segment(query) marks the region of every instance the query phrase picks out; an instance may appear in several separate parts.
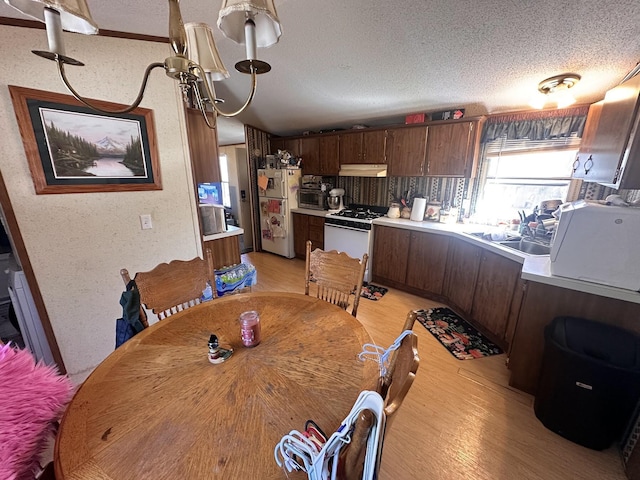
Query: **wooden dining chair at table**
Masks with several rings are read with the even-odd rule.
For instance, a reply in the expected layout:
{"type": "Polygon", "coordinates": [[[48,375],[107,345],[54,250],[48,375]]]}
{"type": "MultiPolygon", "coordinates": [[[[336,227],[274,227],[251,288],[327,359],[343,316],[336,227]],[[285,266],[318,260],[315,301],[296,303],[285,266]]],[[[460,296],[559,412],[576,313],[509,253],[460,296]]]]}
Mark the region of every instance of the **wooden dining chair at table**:
{"type": "Polygon", "coordinates": [[[314,283],[316,287],[316,297],[338,306],[346,310],[349,305],[349,298],[352,293],[355,297],[353,303],[351,314],[355,317],[357,313],[364,275],[369,254],[364,254],[362,260],[351,257],[344,252],[326,251],[319,249],[311,250],[311,241],[306,242],[305,289],[305,295],[309,295],[310,283],[314,283]]]}
{"type": "MultiPolygon", "coordinates": [[[[408,392],[415,378],[420,362],[417,346],[418,336],[414,333],[410,333],[403,338],[398,349],[393,352],[389,365],[384,376],[381,377],[378,391],[385,401],[385,412],[387,419],[387,426],[390,424],[408,392]]],[[[406,321],[409,322],[409,315],[406,321]]]]}
{"type": "MultiPolygon", "coordinates": [[[[136,273],[133,279],[140,293],[140,302],[154,313],[161,320],[173,314],[200,303],[203,292],[206,288],[208,282],[211,287],[212,297],[216,299],[216,293],[212,253],[210,249],[205,249],[205,259],[198,257],[187,261],[175,260],[168,263],[162,263],[149,271],[136,273]]],[[[128,285],[131,279],[129,273],[125,268],[120,271],[124,284],[128,285]]],[[[141,318],[145,312],[141,311],[141,318]]]]}

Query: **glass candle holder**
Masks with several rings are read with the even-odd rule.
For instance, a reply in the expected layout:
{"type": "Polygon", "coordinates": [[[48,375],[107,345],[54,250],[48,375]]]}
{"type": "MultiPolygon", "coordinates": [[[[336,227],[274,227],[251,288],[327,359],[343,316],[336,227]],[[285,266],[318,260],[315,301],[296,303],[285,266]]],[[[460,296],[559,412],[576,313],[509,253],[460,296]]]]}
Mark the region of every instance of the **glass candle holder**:
{"type": "Polygon", "coordinates": [[[258,312],[254,311],[248,311],[242,313],[239,318],[241,329],[241,336],[242,342],[245,347],[255,347],[261,342],[261,327],[258,312]]]}

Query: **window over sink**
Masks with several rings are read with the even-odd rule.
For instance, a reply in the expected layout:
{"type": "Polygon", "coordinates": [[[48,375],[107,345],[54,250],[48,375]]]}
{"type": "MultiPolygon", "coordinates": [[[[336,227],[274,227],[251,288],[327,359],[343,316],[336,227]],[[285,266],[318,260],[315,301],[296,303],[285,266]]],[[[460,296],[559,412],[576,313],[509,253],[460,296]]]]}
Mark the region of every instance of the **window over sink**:
{"type": "Polygon", "coordinates": [[[509,140],[504,136],[484,145],[482,165],[478,180],[479,184],[475,210],[472,220],[477,223],[490,224],[508,223],[512,220],[519,220],[519,212],[530,214],[541,201],[549,199],[573,200],[576,183],[571,179],[572,167],[580,142],[580,137],[574,136],[556,139],[532,141],[527,139],[509,140]]]}

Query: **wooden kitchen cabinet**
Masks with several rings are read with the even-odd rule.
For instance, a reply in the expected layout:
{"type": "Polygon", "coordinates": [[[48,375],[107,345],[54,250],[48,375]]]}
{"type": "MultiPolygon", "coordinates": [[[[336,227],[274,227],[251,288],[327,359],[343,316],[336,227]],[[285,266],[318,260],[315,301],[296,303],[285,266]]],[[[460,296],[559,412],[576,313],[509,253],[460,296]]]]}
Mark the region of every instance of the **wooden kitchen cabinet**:
{"type": "Polygon", "coordinates": [[[240,264],[241,262],[240,244],[238,235],[236,235],[214,240],[204,241],[204,249],[210,249],[212,253],[214,265],[214,269],[221,269],[230,266],[240,264]]]}
{"type": "Polygon", "coordinates": [[[404,283],[406,278],[410,240],[410,230],[375,225],[374,230],[374,242],[372,263],[371,267],[373,280],[383,283],[389,280],[392,282],[404,283]]]}
{"type": "Polygon", "coordinates": [[[476,283],[482,254],[482,248],[468,243],[462,240],[454,239],[450,245],[443,288],[443,296],[447,298],[450,306],[460,313],[467,315],[471,314],[476,283]]]}
{"type": "Polygon", "coordinates": [[[221,178],[219,166],[218,145],[217,130],[208,128],[202,116],[201,112],[197,109],[185,107],[185,113],[186,127],[194,180],[196,191],[198,183],[210,183],[219,182],[221,178]]]}
{"type": "Polygon", "coordinates": [[[419,127],[389,129],[387,135],[387,146],[388,174],[391,176],[422,176],[424,172],[424,167],[426,158],[427,126],[417,126],[419,127]]]}
{"type": "Polygon", "coordinates": [[[590,153],[579,167],[584,170],[584,180],[599,183],[615,189],[640,189],[640,74],[607,92],[601,110],[594,136],[590,141],[590,153]]]}
{"type": "Polygon", "coordinates": [[[410,244],[408,258],[406,278],[406,284],[410,286],[426,291],[435,295],[441,296],[450,241],[449,236],[420,232],[412,231],[410,237],[410,244]]]}
{"type": "Polygon", "coordinates": [[[626,329],[640,335],[640,304],[625,301],[530,281],[528,281],[509,357],[510,385],[531,394],[535,394],[541,369],[544,351],[544,329],[556,316],[570,316],[592,320],[626,329]]]}
{"type": "Polygon", "coordinates": [[[297,258],[305,259],[306,255],[306,244],[307,240],[311,240],[313,249],[317,248],[324,249],[324,217],[294,213],[292,215],[293,224],[294,246],[294,253],[297,258]]]}
{"type": "Polygon", "coordinates": [[[278,150],[285,150],[295,156],[300,156],[300,138],[278,137],[274,137],[276,138],[271,138],[270,142],[271,150],[272,154],[277,154],[278,150]]]}
{"type": "Polygon", "coordinates": [[[582,137],[580,143],[580,147],[572,167],[573,170],[572,175],[573,178],[585,179],[590,172],[589,167],[593,163],[592,152],[593,142],[595,137],[595,133],[597,129],[604,102],[603,100],[590,105],[582,137]]]}
{"type": "Polygon", "coordinates": [[[426,151],[426,162],[427,168],[423,175],[442,177],[471,177],[474,170],[474,163],[477,159],[477,153],[480,132],[479,121],[471,120],[452,123],[430,124],[428,128],[426,151]]]}
{"type": "Polygon", "coordinates": [[[385,154],[386,130],[356,131],[355,132],[343,133],[339,135],[339,164],[386,164],[385,154]]]}
{"type": "Polygon", "coordinates": [[[319,137],[320,175],[329,176],[334,176],[338,175],[340,166],[339,153],[339,135],[327,135],[319,137]]]}
{"type": "Polygon", "coordinates": [[[522,265],[519,263],[489,251],[483,249],[478,272],[471,311],[471,317],[482,328],[493,336],[494,341],[498,341],[502,347],[508,346],[507,333],[509,326],[512,300],[519,284],[521,273],[522,265]]]}
{"type": "Polygon", "coordinates": [[[302,174],[322,175],[321,170],[320,151],[319,147],[320,141],[318,137],[308,137],[299,139],[299,154],[302,159],[302,174]]]}

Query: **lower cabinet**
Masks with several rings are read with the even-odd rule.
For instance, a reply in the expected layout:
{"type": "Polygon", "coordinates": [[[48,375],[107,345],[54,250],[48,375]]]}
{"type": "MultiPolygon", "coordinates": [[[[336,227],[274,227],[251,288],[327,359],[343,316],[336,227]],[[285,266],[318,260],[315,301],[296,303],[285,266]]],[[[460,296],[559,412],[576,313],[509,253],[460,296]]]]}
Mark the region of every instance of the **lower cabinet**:
{"type": "Polygon", "coordinates": [[[374,281],[386,283],[397,288],[410,287],[408,290],[416,293],[427,292],[437,295],[441,295],[448,249],[450,240],[448,236],[407,230],[393,227],[375,226],[374,231],[374,244],[372,268],[374,281]]]}
{"type": "Polygon", "coordinates": [[[450,238],[447,236],[435,234],[419,232],[411,232],[410,241],[406,280],[407,285],[438,295],[442,295],[443,282],[445,274],[450,238]]]}
{"type": "Polygon", "coordinates": [[[312,248],[317,248],[324,249],[324,218],[318,216],[295,213],[294,212],[292,217],[293,223],[294,247],[294,253],[297,258],[305,259],[306,255],[306,244],[307,240],[311,240],[312,244],[312,248]]]}
{"type": "Polygon", "coordinates": [[[518,311],[514,312],[515,316],[511,316],[511,307],[514,302],[519,306],[522,295],[520,280],[522,265],[517,262],[488,251],[484,250],[480,262],[474,294],[470,317],[477,323],[499,343],[505,348],[509,345],[510,336],[507,332],[512,331],[511,322],[515,322],[518,311]]]}
{"type": "Polygon", "coordinates": [[[372,265],[372,274],[374,281],[404,283],[406,277],[410,237],[411,232],[409,230],[375,225],[373,234],[374,236],[374,243],[372,265]]]}
{"type": "Polygon", "coordinates": [[[455,310],[473,323],[494,342],[507,351],[513,337],[523,294],[523,283],[520,279],[522,264],[450,236],[375,225],[374,229],[373,280],[403,290],[447,303],[455,310]]]}
{"type": "Polygon", "coordinates": [[[461,313],[469,314],[472,308],[477,278],[483,249],[461,240],[453,239],[450,246],[443,291],[443,295],[448,299],[451,306],[461,313]]]}
{"type": "Polygon", "coordinates": [[[214,240],[204,241],[204,249],[210,249],[212,253],[214,265],[214,269],[220,269],[224,267],[235,265],[241,263],[241,257],[239,240],[239,236],[237,235],[214,240]]]}

